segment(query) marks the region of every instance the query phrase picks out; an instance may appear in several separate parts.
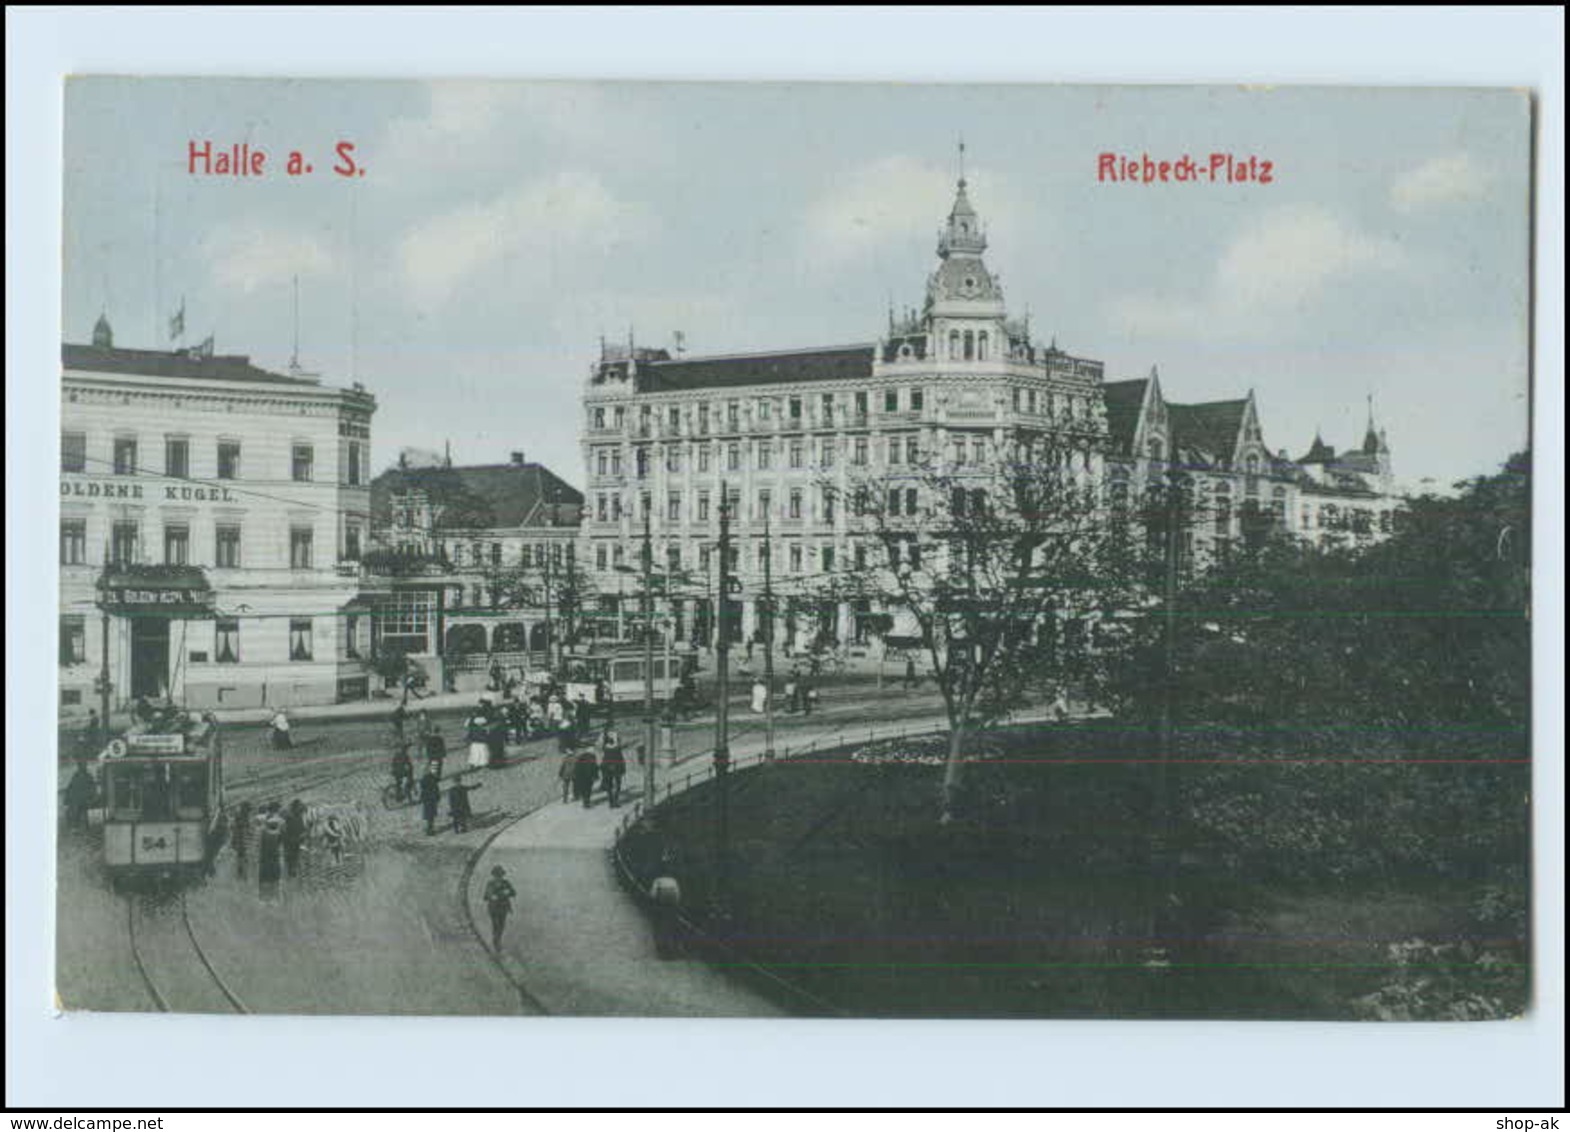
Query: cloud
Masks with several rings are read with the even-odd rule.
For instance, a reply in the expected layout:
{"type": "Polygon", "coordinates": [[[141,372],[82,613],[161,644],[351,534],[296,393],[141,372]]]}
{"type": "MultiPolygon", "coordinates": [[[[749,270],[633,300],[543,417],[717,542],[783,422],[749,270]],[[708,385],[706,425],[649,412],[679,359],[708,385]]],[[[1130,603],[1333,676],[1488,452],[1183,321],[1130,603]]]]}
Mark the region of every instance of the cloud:
{"type": "Polygon", "coordinates": [[[1391,204],[1398,211],[1411,212],[1427,206],[1478,200],[1484,197],[1492,179],[1487,169],[1464,153],[1460,153],[1431,159],[1401,175],[1392,186],[1390,194],[1391,204]]]}
{"type": "Polygon", "coordinates": [[[863,165],[837,180],[833,187],[809,205],[802,222],[802,238],[807,258],[836,264],[860,257],[880,245],[908,241],[913,233],[936,228],[954,188],[949,176],[940,167],[897,154],[863,165]]]}
{"type": "Polygon", "coordinates": [[[571,266],[573,257],[596,251],[604,252],[647,233],[651,220],[644,207],[617,199],[596,174],[570,170],[539,178],[482,203],[467,204],[419,224],[406,233],[397,250],[405,288],[418,305],[441,305],[470,278],[510,257],[540,258],[547,268],[535,274],[544,286],[558,282],[557,273],[571,266]]]}
{"type": "Polygon", "coordinates": [[[1114,316],[1137,333],[1217,333],[1244,337],[1275,332],[1288,320],[1300,320],[1332,285],[1360,275],[1398,270],[1407,260],[1395,241],[1357,231],[1320,206],[1286,206],[1267,213],[1236,235],[1222,252],[1208,283],[1197,295],[1134,295],[1114,303],[1114,316]]]}
{"type": "Polygon", "coordinates": [[[334,257],[320,239],[312,235],[258,222],[240,222],[221,225],[203,239],[202,246],[213,278],[221,287],[247,294],[292,278],[326,274],[334,269],[334,257]]]}

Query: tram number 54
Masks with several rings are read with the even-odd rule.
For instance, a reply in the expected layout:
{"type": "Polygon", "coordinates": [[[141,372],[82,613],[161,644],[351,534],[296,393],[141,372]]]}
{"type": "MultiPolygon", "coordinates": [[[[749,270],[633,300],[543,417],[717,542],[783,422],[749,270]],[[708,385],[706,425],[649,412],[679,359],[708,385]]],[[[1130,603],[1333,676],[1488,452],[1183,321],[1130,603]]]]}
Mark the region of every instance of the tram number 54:
{"type": "Polygon", "coordinates": [[[166,849],[168,846],[168,841],[165,835],[152,836],[148,835],[144,835],[141,839],[141,847],[143,850],[160,849],[166,849]]]}

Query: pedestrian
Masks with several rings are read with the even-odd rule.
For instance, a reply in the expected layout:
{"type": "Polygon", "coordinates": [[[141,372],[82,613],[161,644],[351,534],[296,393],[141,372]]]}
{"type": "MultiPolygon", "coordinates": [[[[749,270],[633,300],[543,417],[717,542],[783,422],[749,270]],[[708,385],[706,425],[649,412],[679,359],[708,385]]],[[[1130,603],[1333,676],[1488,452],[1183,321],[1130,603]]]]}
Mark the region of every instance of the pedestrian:
{"type": "Polygon", "coordinates": [[[914,657],[907,657],[905,669],[904,685],[907,690],[912,689],[918,686],[918,681],[914,657]]]}
{"type": "Polygon", "coordinates": [[[67,827],[74,829],[87,829],[87,814],[96,795],[97,788],[93,778],[84,762],[79,762],[67,786],[64,797],[67,827]]]}
{"type": "Polygon", "coordinates": [[[493,951],[499,951],[506,920],[511,910],[516,891],[507,878],[503,866],[497,865],[491,869],[491,875],[482,895],[491,919],[493,951]]]}
{"type": "Polygon", "coordinates": [[[814,709],[818,706],[819,698],[819,692],[817,686],[810,683],[806,688],[804,694],[805,714],[810,715],[814,709]]]}
{"type": "Polygon", "coordinates": [[[467,765],[469,769],[477,769],[485,767],[489,760],[488,736],[490,724],[487,712],[486,701],[482,699],[480,708],[466,721],[466,741],[468,745],[468,754],[467,765]]]}
{"type": "Polygon", "coordinates": [[[435,824],[439,811],[441,795],[440,775],[429,768],[421,780],[419,796],[427,835],[435,835],[435,824]]]}
{"type": "Polygon", "coordinates": [[[488,760],[487,766],[494,768],[504,767],[506,762],[505,749],[509,726],[507,718],[501,710],[492,715],[486,737],[488,760]]]}
{"type": "Polygon", "coordinates": [[[576,728],[580,736],[588,736],[592,726],[592,706],[585,697],[575,702],[574,708],[576,728]]]}
{"type": "Polygon", "coordinates": [[[401,741],[404,737],[407,714],[406,702],[407,692],[405,698],[397,705],[392,714],[392,723],[397,740],[401,741]]]}
{"type": "Polygon", "coordinates": [[[465,785],[460,774],[449,789],[448,800],[453,833],[467,832],[472,815],[472,809],[469,793],[480,788],[480,784],[465,785]]]}
{"type": "Polygon", "coordinates": [[[592,804],[592,792],[599,770],[595,754],[592,747],[586,747],[578,754],[574,772],[574,784],[575,796],[582,801],[584,808],[590,808],[592,804]]]}
{"type": "Polygon", "coordinates": [[[438,779],[442,776],[446,754],[446,744],[438,725],[432,724],[429,731],[425,737],[425,747],[424,751],[427,762],[428,771],[433,772],[438,779]]]}
{"type": "Polygon", "coordinates": [[[296,797],[289,805],[283,820],[282,844],[287,875],[292,879],[298,875],[301,854],[307,835],[304,803],[296,797]]]}
{"type": "Polygon", "coordinates": [[[403,802],[409,800],[414,786],[414,773],[413,764],[409,754],[409,742],[401,741],[397,745],[392,762],[392,773],[396,801],[403,802]]]}
{"type": "Polygon", "coordinates": [[[787,705],[787,713],[794,714],[798,706],[798,684],[794,672],[787,681],[785,687],[785,694],[787,705]]]}
{"type": "Polygon", "coordinates": [[[432,733],[433,725],[426,710],[421,709],[417,715],[416,726],[416,732],[418,737],[423,741],[432,733]]]}
{"type": "Polygon", "coordinates": [[[281,875],[280,852],[284,834],[284,820],[275,803],[270,803],[259,841],[259,859],[258,874],[261,893],[265,896],[276,891],[281,875]]]}
{"type": "Polygon", "coordinates": [[[329,814],[323,824],[322,839],[331,854],[335,865],[342,865],[344,848],[347,837],[346,831],[340,818],[337,814],[329,814]]]}
{"type": "Polygon", "coordinates": [[[603,750],[599,773],[604,785],[611,808],[618,808],[622,781],[626,773],[627,767],[623,746],[615,731],[607,731],[604,737],[603,750]]]}
{"type": "Polygon", "coordinates": [[[247,877],[248,856],[253,822],[252,808],[249,802],[242,802],[238,807],[231,827],[231,843],[234,849],[236,861],[236,878],[243,880],[247,877]]]}
{"type": "Polygon", "coordinates": [[[88,720],[81,734],[80,745],[80,753],[83,758],[89,758],[96,757],[103,747],[104,743],[100,720],[96,709],[90,709],[88,720]]]}
{"type": "Polygon", "coordinates": [[[762,714],[766,711],[767,697],[767,687],[761,679],[754,682],[751,691],[751,711],[755,714],[762,714]]]}
{"type": "Polygon", "coordinates": [[[271,719],[271,736],[273,748],[279,750],[287,750],[293,747],[289,718],[283,708],[279,708],[271,719]]]}
{"type": "Polygon", "coordinates": [[[679,957],[682,948],[680,912],[682,897],[680,885],[675,876],[675,861],[673,852],[667,850],[662,855],[659,874],[650,886],[650,896],[653,906],[655,930],[656,954],[661,960],[679,957]]]}
{"type": "Polygon", "coordinates": [[[570,799],[574,783],[577,754],[574,748],[569,745],[563,745],[558,775],[562,791],[562,801],[565,805],[570,799]]]}

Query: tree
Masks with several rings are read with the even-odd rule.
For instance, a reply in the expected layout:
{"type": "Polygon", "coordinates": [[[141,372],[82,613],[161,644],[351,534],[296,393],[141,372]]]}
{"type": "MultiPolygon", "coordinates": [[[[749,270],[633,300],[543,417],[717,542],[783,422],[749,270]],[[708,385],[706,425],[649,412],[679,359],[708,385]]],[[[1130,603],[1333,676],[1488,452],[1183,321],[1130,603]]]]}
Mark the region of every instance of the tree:
{"type": "Polygon", "coordinates": [[[590,610],[598,594],[586,573],[578,568],[570,546],[557,557],[561,544],[546,545],[527,565],[520,562],[510,566],[494,567],[488,571],[488,583],[497,608],[545,610],[549,639],[572,645],[585,634],[590,610]]]}
{"type": "Polygon", "coordinates": [[[850,482],[843,492],[853,528],[867,534],[880,560],[828,583],[839,599],[868,599],[912,621],[942,695],[951,733],[940,795],[940,821],[955,819],[968,741],[978,728],[1007,716],[1033,689],[1057,689],[1087,676],[1093,663],[1085,621],[1121,607],[1127,593],[1126,572],[1115,554],[1095,472],[1096,438],[1070,434],[1017,434],[968,464],[935,453],[915,463],[850,482]]]}

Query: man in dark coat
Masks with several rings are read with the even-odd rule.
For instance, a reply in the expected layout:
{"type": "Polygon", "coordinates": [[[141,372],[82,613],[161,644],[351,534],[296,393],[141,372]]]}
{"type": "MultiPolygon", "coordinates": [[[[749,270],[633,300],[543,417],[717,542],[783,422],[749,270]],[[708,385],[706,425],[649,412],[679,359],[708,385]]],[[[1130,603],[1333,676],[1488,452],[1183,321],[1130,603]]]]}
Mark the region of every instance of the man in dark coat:
{"type": "Polygon", "coordinates": [[[248,857],[252,830],[252,809],[249,802],[242,802],[238,807],[231,827],[231,843],[234,849],[236,862],[236,878],[244,880],[247,876],[248,857]]]}
{"type": "Polygon", "coordinates": [[[574,770],[574,795],[581,800],[585,809],[592,806],[592,792],[598,773],[598,767],[596,757],[592,747],[586,747],[579,753],[574,770]]]}
{"type": "Polygon", "coordinates": [[[621,786],[627,767],[623,745],[614,731],[607,731],[604,738],[600,772],[611,808],[619,807],[621,786]]]}
{"type": "Polygon", "coordinates": [[[85,763],[79,762],[73,775],[67,786],[64,797],[68,827],[83,829],[87,828],[87,813],[96,794],[96,785],[85,763]]]}
{"type": "Polygon", "coordinates": [[[435,835],[435,823],[439,813],[441,794],[440,777],[435,770],[427,770],[420,783],[419,796],[422,808],[422,815],[425,822],[427,835],[435,835]]]}
{"type": "Polygon", "coordinates": [[[395,799],[400,802],[407,801],[411,796],[414,785],[414,773],[413,764],[409,754],[409,744],[405,741],[398,743],[392,762],[392,774],[394,782],[395,799]]]}
{"type": "Polygon", "coordinates": [[[305,817],[305,807],[302,801],[297,798],[290,803],[285,815],[282,839],[282,845],[287,875],[292,879],[298,875],[301,854],[307,833],[305,817]]]}
{"type": "Polygon", "coordinates": [[[259,843],[259,863],[258,874],[261,890],[265,894],[276,889],[281,876],[280,855],[284,831],[284,821],[275,804],[269,806],[269,812],[262,830],[259,843]]]}
{"type": "Polygon", "coordinates": [[[446,745],[439,726],[435,724],[431,724],[429,732],[425,735],[424,744],[424,751],[428,765],[428,769],[434,773],[438,779],[441,777],[446,756],[446,745]]]}
{"type": "Polygon", "coordinates": [[[472,808],[469,796],[471,792],[480,788],[480,784],[465,785],[459,776],[449,789],[448,796],[453,833],[467,832],[472,815],[472,808]]]}
{"type": "Polygon", "coordinates": [[[506,877],[505,871],[501,865],[492,867],[491,878],[487,883],[483,895],[492,925],[493,950],[499,951],[502,936],[506,920],[511,910],[516,891],[506,877]]]}

